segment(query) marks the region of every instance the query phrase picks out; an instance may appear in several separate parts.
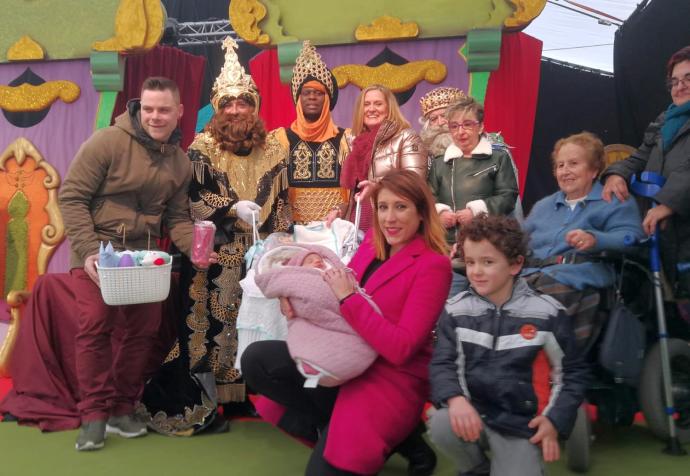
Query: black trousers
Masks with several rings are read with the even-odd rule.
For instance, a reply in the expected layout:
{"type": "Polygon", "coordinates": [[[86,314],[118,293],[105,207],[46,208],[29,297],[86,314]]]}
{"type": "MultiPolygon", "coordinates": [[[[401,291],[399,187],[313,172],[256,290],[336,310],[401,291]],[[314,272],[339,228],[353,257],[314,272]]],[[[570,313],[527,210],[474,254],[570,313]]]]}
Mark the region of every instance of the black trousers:
{"type": "Polygon", "coordinates": [[[338,393],[338,387],[329,387],[303,388],[305,379],[298,371],[294,362],[289,354],[286,341],[261,341],[252,344],[246,349],[241,358],[241,367],[246,383],[257,392],[286,407],[286,413],[278,424],[281,428],[290,433],[316,442],[305,472],[305,476],[347,476],[357,474],[336,468],[326,461],[323,455],[327,439],[329,421],[338,393]]]}

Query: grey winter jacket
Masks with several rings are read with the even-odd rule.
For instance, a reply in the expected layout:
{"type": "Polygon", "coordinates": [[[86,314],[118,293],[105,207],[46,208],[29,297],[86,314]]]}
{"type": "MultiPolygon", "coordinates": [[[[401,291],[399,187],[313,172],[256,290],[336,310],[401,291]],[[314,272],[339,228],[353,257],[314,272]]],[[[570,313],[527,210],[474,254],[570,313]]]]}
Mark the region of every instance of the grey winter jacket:
{"type": "Polygon", "coordinates": [[[588,369],[576,347],[572,326],[561,305],[552,298],[532,290],[522,278],[517,278],[511,297],[500,309],[471,289],[449,299],[438,323],[436,345],[434,349],[430,369],[432,401],[437,407],[446,406],[449,399],[456,396],[465,396],[475,408],[486,425],[501,433],[517,437],[530,438],[536,431],[527,427],[530,420],[540,414],[545,415],[554,425],[561,436],[567,436],[571,430],[588,383],[588,369]],[[535,381],[548,381],[547,368],[534,373],[533,365],[543,350],[551,366],[551,387],[548,402],[539,402],[535,381]]]}
{"type": "Polygon", "coordinates": [[[661,128],[664,123],[665,113],[662,113],[648,126],[644,134],[642,144],[629,158],[615,163],[608,167],[602,175],[602,181],[612,174],[622,176],[629,183],[632,175],[645,171],[650,171],[664,176],[667,180],[655,198],[660,203],[667,205],[674,212],[668,220],[666,228],[661,231],[661,248],[665,272],[670,281],[677,284],[677,298],[682,294],[690,298],[690,273],[686,273],[677,281],[676,263],[690,262],[690,120],[685,123],[674,138],[669,149],[664,154],[661,128]]]}

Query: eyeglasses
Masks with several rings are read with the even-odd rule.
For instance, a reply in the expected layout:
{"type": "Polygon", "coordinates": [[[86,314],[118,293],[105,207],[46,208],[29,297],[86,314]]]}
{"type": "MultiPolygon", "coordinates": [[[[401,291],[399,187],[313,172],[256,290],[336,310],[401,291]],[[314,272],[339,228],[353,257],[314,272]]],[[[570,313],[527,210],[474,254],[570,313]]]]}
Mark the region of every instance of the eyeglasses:
{"type": "Polygon", "coordinates": [[[475,127],[481,123],[478,121],[466,120],[460,123],[456,122],[449,122],[448,127],[450,132],[456,132],[458,129],[469,130],[475,127]]]}
{"type": "Polygon", "coordinates": [[[686,86],[690,86],[690,73],[686,73],[682,78],[671,78],[667,81],[666,86],[669,91],[679,86],[680,83],[682,83],[686,86]]]}

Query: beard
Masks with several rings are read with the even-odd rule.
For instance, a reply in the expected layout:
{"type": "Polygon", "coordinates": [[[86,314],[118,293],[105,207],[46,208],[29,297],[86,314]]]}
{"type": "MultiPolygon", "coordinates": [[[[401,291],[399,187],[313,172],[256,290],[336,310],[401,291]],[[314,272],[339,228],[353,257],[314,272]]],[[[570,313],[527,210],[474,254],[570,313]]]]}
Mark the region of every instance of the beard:
{"type": "Polygon", "coordinates": [[[218,144],[221,150],[233,153],[248,153],[255,147],[263,147],[265,143],[266,131],[262,120],[252,114],[241,115],[234,117],[230,117],[221,112],[217,112],[212,118],[205,130],[209,132],[218,144]]]}
{"type": "Polygon", "coordinates": [[[443,155],[448,146],[452,143],[452,137],[449,131],[447,124],[443,125],[435,125],[427,124],[421,129],[420,136],[427,150],[432,157],[443,155]]]}

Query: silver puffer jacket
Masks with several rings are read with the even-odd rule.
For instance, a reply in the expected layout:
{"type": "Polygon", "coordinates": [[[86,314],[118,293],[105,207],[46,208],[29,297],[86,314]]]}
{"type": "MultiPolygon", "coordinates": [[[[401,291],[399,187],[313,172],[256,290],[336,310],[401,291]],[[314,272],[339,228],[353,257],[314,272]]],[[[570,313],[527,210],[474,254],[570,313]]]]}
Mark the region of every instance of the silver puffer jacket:
{"type": "Polygon", "coordinates": [[[409,169],[415,171],[425,180],[427,175],[427,152],[418,133],[412,128],[404,129],[395,134],[395,125],[389,121],[385,121],[380,128],[375,141],[372,154],[372,165],[369,172],[369,179],[376,179],[384,176],[393,169],[409,169]]]}
{"type": "MultiPolygon", "coordinates": [[[[391,171],[398,169],[409,169],[419,174],[422,179],[426,181],[428,168],[427,163],[427,152],[418,133],[412,128],[403,129],[396,134],[394,123],[386,120],[381,126],[378,132],[372,149],[371,164],[367,178],[371,181],[381,178],[391,171]]],[[[349,202],[344,207],[346,217],[354,218],[354,193],[351,192],[349,202]]],[[[346,133],[346,139],[352,151],[354,137],[348,129],[346,133]]]]}

